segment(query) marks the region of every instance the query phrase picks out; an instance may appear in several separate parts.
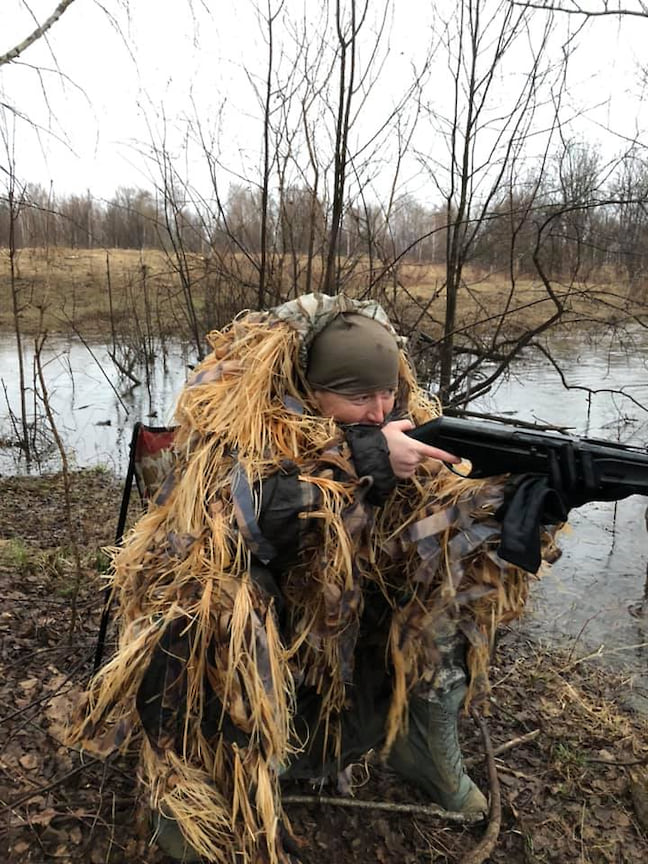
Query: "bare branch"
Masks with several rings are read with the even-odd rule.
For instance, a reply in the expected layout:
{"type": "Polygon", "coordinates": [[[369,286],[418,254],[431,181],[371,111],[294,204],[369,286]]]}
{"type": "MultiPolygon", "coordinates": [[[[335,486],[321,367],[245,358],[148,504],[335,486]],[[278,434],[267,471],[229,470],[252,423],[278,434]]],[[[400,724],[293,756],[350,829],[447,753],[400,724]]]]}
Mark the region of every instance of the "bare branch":
{"type": "Polygon", "coordinates": [[[38,26],[35,30],[20,43],[5,54],[0,56],[0,66],[4,65],[14,60],[24,52],[28,48],[45,34],[62,15],[74,0],[62,0],[52,14],[43,24],[38,26]]]}
{"type": "Polygon", "coordinates": [[[525,2],[521,0],[512,0],[512,5],[526,8],[575,15],[579,15],[588,18],[611,16],[632,16],[648,18],[648,7],[643,2],[640,9],[628,9],[623,7],[609,8],[607,0],[604,0],[604,8],[596,10],[591,10],[583,7],[580,3],[572,2],[569,7],[559,3],[525,2]]]}

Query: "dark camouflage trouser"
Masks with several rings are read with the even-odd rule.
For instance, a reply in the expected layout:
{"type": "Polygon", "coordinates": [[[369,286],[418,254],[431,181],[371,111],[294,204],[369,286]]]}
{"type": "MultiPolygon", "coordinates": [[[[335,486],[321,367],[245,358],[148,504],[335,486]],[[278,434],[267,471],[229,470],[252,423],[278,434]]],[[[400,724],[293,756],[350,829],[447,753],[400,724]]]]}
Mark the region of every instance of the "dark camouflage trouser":
{"type": "MultiPolygon", "coordinates": [[[[350,695],[348,708],[341,715],[341,752],[339,760],[323,757],[324,731],[317,725],[321,702],[314,689],[302,688],[298,691],[297,714],[295,724],[298,740],[307,745],[281,777],[291,779],[335,778],[338,772],[373,749],[381,749],[384,742],[387,719],[392,697],[392,679],[384,663],[385,656],[386,630],[374,625],[381,619],[384,626],[384,615],[376,615],[375,604],[373,614],[364,616],[362,631],[356,648],[354,682],[350,695]],[[374,627],[368,633],[368,617],[374,627]]],[[[417,752],[424,753],[428,745],[422,719],[426,703],[450,693],[455,693],[458,712],[465,690],[467,673],[465,663],[466,639],[447,617],[437,624],[434,636],[438,654],[438,665],[427,681],[422,679],[416,686],[410,700],[410,715],[414,721],[409,724],[409,736],[422,739],[413,743],[417,752]],[[412,717],[412,708],[417,716],[412,717]]]]}

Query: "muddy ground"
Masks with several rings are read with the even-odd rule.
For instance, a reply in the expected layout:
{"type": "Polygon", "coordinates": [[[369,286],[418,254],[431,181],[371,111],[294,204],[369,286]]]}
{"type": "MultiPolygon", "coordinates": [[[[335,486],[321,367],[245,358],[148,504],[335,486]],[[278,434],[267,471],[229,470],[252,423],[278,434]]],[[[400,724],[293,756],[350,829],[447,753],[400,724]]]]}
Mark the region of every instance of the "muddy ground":
{"type": "MultiPolygon", "coordinates": [[[[467,826],[424,814],[422,810],[404,813],[388,808],[395,803],[426,805],[422,796],[391,776],[374,759],[355,769],[355,802],[374,802],[365,808],[341,806],[336,790],[323,790],[337,803],[321,803],[309,784],[286,788],[286,796],[314,796],[306,803],[285,804],[295,831],[304,843],[302,855],[305,864],[367,862],[493,862],[497,864],[553,862],[648,862],[648,720],[623,707],[631,680],[598,666],[595,658],[580,662],[577,647],[547,654],[518,629],[503,631],[493,664],[493,696],[487,724],[493,747],[514,743],[494,760],[501,799],[501,825],[492,854],[474,853],[487,831],[486,824],[467,826]]],[[[79,546],[81,574],[75,622],[72,615],[77,569],[64,514],[61,477],[0,478],[0,862],[144,862],[159,864],[166,859],[149,842],[146,813],[138,803],[134,757],[123,756],[103,764],[85,760],[61,744],[61,732],[71,704],[90,676],[101,608],[101,547],[113,541],[121,491],[120,484],[108,473],[87,470],[73,476],[72,527],[79,546]]],[[[463,720],[464,752],[471,762],[471,773],[484,790],[490,787],[480,732],[471,718],[463,720]]]]}

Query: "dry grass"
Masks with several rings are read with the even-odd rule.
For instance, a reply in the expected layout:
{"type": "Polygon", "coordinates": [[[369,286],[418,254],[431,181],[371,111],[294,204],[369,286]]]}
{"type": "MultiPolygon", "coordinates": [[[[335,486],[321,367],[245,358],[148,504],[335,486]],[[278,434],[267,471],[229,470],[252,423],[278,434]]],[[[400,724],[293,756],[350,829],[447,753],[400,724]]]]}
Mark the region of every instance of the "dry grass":
{"type": "MultiPolygon", "coordinates": [[[[159,335],[185,335],[187,327],[186,299],[173,259],[157,250],[79,250],[53,248],[20,250],[17,256],[16,283],[20,293],[22,323],[25,333],[37,333],[41,314],[47,331],[61,333],[80,332],[89,337],[110,332],[111,317],[117,332],[149,329],[159,335]]],[[[500,319],[513,336],[527,326],[536,326],[553,314],[557,307],[538,278],[520,277],[512,284],[509,273],[480,271],[468,268],[459,298],[457,321],[459,330],[470,328],[476,332],[491,333],[500,319]]],[[[201,333],[222,325],[242,309],[255,305],[257,276],[253,266],[241,256],[232,255],[219,259],[190,254],[186,262],[201,333]]],[[[400,264],[397,273],[387,272],[374,293],[403,331],[415,324],[436,339],[442,331],[445,311],[444,269],[439,265],[400,264]]],[[[564,323],[608,322],[646,313],[645,291],[632,293],[612,275],[604,273],[585,284],[557,280],[552,286],[557,300],[565,305],[564,323]]],[[[13,329],[9,257],[7,249],[0,250],[0,330],[13,329]]],[[[274,282],[283,286],[278,293],[285,299],[293,292],[294,269],[279,258],[271,266],[274,282]]],[[[355,265],[353,282],[345,286],[347,293],[358,292],[377,275],[369,272],[369,263],[361,261],[355,265]]],[[[297,274],[298,285],[303,276],[304,262],[299,262],[302,272],[297,274]]]]}
{"type": "MultiPolygon", "coordinates": [[[[540,278],[522,274],[512,278],[508,272],[482,270],[469,267],[464,271],[457,307],[457,331],[461,333],[471,329],[476,336],[490,334],[500,325],[512,335],[518,335],[523,329],[538,327],[556,313],[559,305],[562,309],[561,324],[571,325],[620,323],[648,313],[648,292],[645,286],[629,286],[615,274],[608,272],[591,274],[585,283],[563,278],[552,280],[549,291],[540,278]]],[[[400,272],[399,304],[403,309],[406,322],[425,310],[425,330],[432,335],[442,331],[445,308],[444,269],[440,266],[420,265],[404,265],[400,272]]]]}
{"type": "MultiPolygon", "coordinates": [[[[178,308],[177,297],[179,288],[177,275],[163,253],[151,250],[141,253],[136,250],[74,250],[55,248],[50,250],[30,249],[21,250],[17,257],[16,281],[23,307],[23,327],[28,332],[35,332],[38,325],[41,309],[44,315],[44,325],[51,332],[69,333],[76,327],[86,335],[95,335],[110,328],[112,291],[113,319],[118,329],[135,313],[145,319],[148,310],[166,328],[172,327],[178,308]]],[[[0,328],[12,328],[9,257],[5,249],[0,254],[0,328]]]]}

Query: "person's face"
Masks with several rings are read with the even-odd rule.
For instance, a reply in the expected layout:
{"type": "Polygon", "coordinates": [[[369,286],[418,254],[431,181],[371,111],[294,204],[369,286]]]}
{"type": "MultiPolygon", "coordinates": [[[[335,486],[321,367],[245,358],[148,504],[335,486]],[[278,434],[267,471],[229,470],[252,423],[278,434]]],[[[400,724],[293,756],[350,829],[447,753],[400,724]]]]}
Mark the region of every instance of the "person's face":
{"type": "Polygon", "coordinates": [[[393,409],[395,400],[395,390],[384,390],[350,396],[346,396],[326,390],[318,390],[313,393],[320,412],[325,417],[330,417],[341,423],[349,424],[358,423],[382,425],[393,409]]]}

